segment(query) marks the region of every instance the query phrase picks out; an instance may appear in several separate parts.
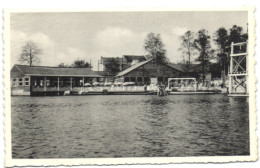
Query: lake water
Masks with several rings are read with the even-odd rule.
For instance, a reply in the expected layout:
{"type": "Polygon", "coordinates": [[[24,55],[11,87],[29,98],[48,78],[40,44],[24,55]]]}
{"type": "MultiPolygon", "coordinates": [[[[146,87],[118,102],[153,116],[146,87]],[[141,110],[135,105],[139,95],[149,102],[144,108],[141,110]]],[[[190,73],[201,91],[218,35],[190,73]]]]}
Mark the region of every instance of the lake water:
{"type": "Polygon", "coordinates": [[[248,98],[241,98],[229,97],[223,94],[217,94],[213,95],[171,95],[163,97],[158,97],[154,95],[114,95],[84,96],[28,97],[11,97],[12,111],[11,115],[12,119],[12,154],[13,158],[84,158],[117,157],[162,157],[167,156],[171,157],[186,156],[206,156],[241,155],[249,155],[249,119],[248,98]]]}

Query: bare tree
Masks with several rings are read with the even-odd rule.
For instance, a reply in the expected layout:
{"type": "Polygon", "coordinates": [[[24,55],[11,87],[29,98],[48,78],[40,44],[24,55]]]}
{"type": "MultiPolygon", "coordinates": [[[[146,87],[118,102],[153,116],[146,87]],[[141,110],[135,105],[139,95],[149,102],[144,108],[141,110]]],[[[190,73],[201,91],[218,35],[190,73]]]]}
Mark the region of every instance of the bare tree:
{"type": "Polygon", "coordinates": [[[34,42],[30,41],[28,41],[22,48],[22,52],[20,56],[20,60],[19,61],[23,63],[28,63],[31,67],[33,63],[39,63],[40,61],[39,57],[38,57],[41,53],[42,55],[42,50],[38,48],[36,44],[34,42]]]}
{"type": "Polygon", "coordinates": [[[183,34],[185,35],[180,36],[181,42],[182,40],[181,47],[177,50],[180,51],[182,53],[183,59],[183,66],[182,64],[183,69],[186,73],[189,77],[190,76],[191,64],[191,58],[194,53],[194,45],[193,47],[194,39],[194,33],[190,31],[188,31],[183,34]]]}

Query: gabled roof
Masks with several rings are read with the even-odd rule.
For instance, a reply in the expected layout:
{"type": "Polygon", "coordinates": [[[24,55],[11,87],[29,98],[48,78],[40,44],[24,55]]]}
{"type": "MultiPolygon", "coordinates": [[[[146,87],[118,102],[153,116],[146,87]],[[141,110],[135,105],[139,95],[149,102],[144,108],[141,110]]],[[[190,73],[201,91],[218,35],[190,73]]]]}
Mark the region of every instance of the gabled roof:
{"type": "MultiPolygon", "coordinates": [[[[148,63],[152,61],[154,59],[152,59],[142,62],[136,64],[132,66],[127,69],[126,69],[123,71],[117,74],[116,77],[122,76],[130,72],[139,67],[148,63]]],[[[171,65],[160,63],[166,66],[168,66],[175,70],[183,72],[183,71],[178,69],[173,66],[169,66],[171,65]]]]}
{"type": "MultiPolygon", "coordinates": [[[[174,68],[184,72],[185,70],[186,72],[185,67],[187,67],[187,64],[175,64],[169,63],[169,67],[170,66],[174,68]]],[[[199,65],[197,64],[190,64],[190,69],[189,67],[190,71],[193,71],[198,68],[199,65]]]]}
{"type": "Polygon", "coordinates": [[[139,60],[140,61],[146,61],[147,60],[145,56],[143,55],[123,55],[123,59],[124,58],[128,61],[126,62],[131,62],[135,59],[139,60]]]}
{"type": "Polygon", "coordinates": [[[21,72],[25,75],[34,76],[64,76],[77,77],[75,76],[82,77],[103,77],[92,70],[89,68],[82,68],[64,67],[57,67],[39,66],[33,66],[23,65],[19,65],[15,64],[13,69],[19,70],[21,72]]]}
{"type": "Polygon", "coordinates": [[[178,70],[183,71],[184,71],[183,64],[175,64],[169,63],[169,67],[170,66],[178,70]]]}
{"type": "Polygon", "coordinates": [[[132,66],[117,74],[116,76],[122,76],[126,74],[139,67],[153,60],[151,59],[149,60],[135,64],[132,66]]]}

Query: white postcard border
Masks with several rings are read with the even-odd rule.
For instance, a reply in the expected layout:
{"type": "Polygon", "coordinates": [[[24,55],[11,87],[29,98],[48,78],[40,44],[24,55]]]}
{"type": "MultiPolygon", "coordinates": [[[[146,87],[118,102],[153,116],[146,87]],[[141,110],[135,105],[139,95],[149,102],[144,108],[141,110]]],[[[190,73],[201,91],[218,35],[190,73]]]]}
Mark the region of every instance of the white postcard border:
{"type": "Polygon", "coordinates": [[[204,163],[213,162],[217,163],[222,162],[253,161],[257,160],[257,147],[256,124],[257,119],[256,116],[256,110],[255,97],[256,87],[255,64],[255,60],[254,56],[255,52],[255,28],[254,7],[227,7],[219,8],[221,7],[213,8],[215,7],[203,8],[139,8],[135,9],[119,8],[88,9],[87,11],[74,9],[4,9],[4,35],[3,33],[4,40],[4,95],[5,101],[4,105],[5,109],[4,113],[5,117],[4,121],[5,127],[5,150],[6,154],[5,159],[5,167],[18,166],[50,166],[65,165],[69,166],[76,165],[111,165],[134,164],[158,164],[181,163],[204,163]],[[248,30],[249,38],[248,42],[249,46],[249,55],[248,59],[249,71],[249,78],[248,82],[249,86],[249,112],[250,144],[250,155],[246,156],[211,156],[207,157],[203,156],[189,157],[161,157],[139,158],[93,158],[77,159],[73,158],[61,159],[12,159],[11,138],[11,111],[10,76],[10,13],[15,12],[86,12],[92,12],[97,10],[97,12],[104,11],[110,12],[115,11],[164,11],[248,11],[248,30]]]}

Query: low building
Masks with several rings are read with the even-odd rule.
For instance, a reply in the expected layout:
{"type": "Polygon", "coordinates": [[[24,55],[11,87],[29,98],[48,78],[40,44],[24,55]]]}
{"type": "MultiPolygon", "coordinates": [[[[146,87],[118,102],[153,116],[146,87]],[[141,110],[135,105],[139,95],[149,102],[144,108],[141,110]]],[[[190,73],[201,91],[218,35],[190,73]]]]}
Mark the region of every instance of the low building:
{"type": "Polygon", "coordinates": [[[100,75],[88,68],[55,67],[39,66],[16,65],[15,64],[11,70],[11,95],[30,95],[53,94],[61,94],[65,91],[73,88],[74,87],[79,87],[84,86],[85,83],[92,83],[96,81],[98,82],[103,76],[100,75]]]}
{"type": "Polygon", "coordinates": [[[117,82],[134,82],[138,85],[155,83],[159,82],[166,83],[168,82],[168,78],[171,78],[182,77],[183,71],[177,67],[174,67],[174,65],[170,65],[161,63],[153,59],[137,63],[125,70],[117,74],[115,78],[117,82]]]}

